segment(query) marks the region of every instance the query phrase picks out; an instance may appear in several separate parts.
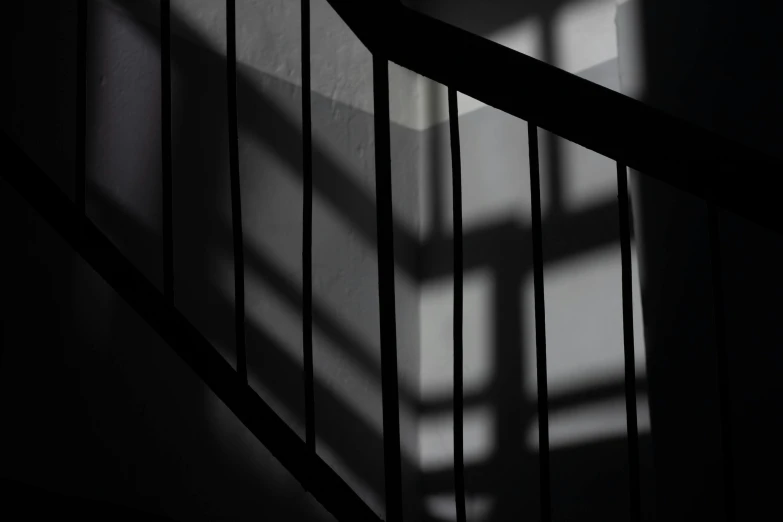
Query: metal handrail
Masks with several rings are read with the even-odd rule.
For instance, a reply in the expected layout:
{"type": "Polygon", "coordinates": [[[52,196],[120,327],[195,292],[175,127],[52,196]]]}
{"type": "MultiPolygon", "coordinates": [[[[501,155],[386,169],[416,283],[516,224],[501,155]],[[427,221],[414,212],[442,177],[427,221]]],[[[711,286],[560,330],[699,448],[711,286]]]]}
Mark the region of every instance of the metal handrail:
{"type": "Polygon", "coordinates": [[[415,11],[395,1],[327,0],[372,53],[445,85],[488,105],[532,123],[541,128],[696,196],[711,200],[718,206],[780,233],[783,227],[777,215],[777,194],[757,188],[772,182],[775,175],[783,174],[783,162],[779,159],[674,116],[496,43],[415,11]]]}

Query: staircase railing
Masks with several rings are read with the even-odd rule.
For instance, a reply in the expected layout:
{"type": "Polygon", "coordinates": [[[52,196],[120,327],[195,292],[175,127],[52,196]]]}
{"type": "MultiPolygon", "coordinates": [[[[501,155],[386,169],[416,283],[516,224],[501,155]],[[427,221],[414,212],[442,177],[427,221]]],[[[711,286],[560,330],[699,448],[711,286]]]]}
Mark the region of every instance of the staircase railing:
{"type": "Polygon", "coordinates": [[[57,185],[6,136],[3,140],[3,151],[9,167],[3,170],[2,176],[45,220],[177,353],[253,434],[320,503],[340,520],[381,520],[323,460],[309,454],[303,441],[250,386],[237,377],[237,373],[225,359],[203,336],[124,255],[79,209],[57,185]]]}
{"type": "Polygon", "coordinates": [[[777,197],[771,193],[759,194],[758,185],[783,172],[783,164],[780,160],[638,101],[491,41],[415,11],[394,0],[363,2],[359,0],[327,0],[372,53],[557,135],[694,195],[710,199],[718,206],[781,233],[783,226],[776,212],[777,197]],[[738,175],[746,181],[738,183],[738,175]]]}
{"type": "MultiPolygon", "coordinates": [[[[620,207],[626,395],[631,471],[631,520],[639,520],[639,488],[631,300],[631,270],[626,169],[630,167],[709,201],[713,260],[718,263],[716,207],[720,207],[781,233],[783,229],[775,213],[777,193],[757,189],[783,170],[778,160],[497,44],[418,13],[392,1],[327,0],[373,54],[379,283],[384,442],[387,520],[402,521],[399,421],[397,380],[392,201],[390,160],[388,62],[393,62],[448,86],[454,183],[455,257],[455,365],[454,386],[455,486],[458,520],[465,520],[462,450],[462,281],[460,165],[456,91],[463,93],[528,122],[533,216],[534,276],[542,520],[549,520],[548,409],[537,129],[544,129],[616,161],[620,207]]],[[[164,183],[164,294],[160,293],[86,216],[84,202],[84,145],[86,0],[79,0],[79,13],[78,164],[75,204],[7,138],[8,163],[2,175],[139,314],[162,336],[270,451],[326,509],[342,520],[378,520],[377,516],[315,452],[315,430],[313,418],[312,317],[312,173],[309,98],[303,95],[305,140],[304,271],[303,325],[305,342],[306,440],[302,441],[247,384],[244,350],[238,350],[238,370],[234,370],[174,306],[171,213],[170,97],[169,0],[161,1],[163,89],[164,183]]],[[[234,227],[238,340],[244,339],[242,241],[239,201],[235,87],[236,63],[234,0],[227,0],[229,113],[232,212],[234,227]]],[[[309,0],[302,0],[303,62],[309,72],[309,0]]],[[[717,324],[722,324],[719,278],[715,277],[717,324]]],[[[310,91],[308,72],[303,75],[305,93],[310,91]]],[[[718,354],[724,352],[719,338],[718,354]]]]}
{"type": "Polygon", "coordinates": [[[726,353],[724,344],[723,294],[720,281],[718,207],[780,233],[783,229],[777,214],[777,194],[759,189],[783,172],[783,164],[775,158],[503,46],[414,11],[395,1],[327,0],[373,55],[380,286],[387,514],[390,520],[401,520],[402,501],[399,482],[399,449],[393,271],[393,252],[381,252],[381,245],[392,243],[391,182],[389,156],[388,61],[448,86],[453,174],[454,244],[454,486],[458,522],[466,520],[462,449],[462,325],[461,178],[456,91],[528,122],[533,236],[534,285],[540,462],[540,497],[542,521],[551,520],[550,496],[548,410],[540,192],[537,128],[541,128],[616,161],[620,217],[626,410],[628,435],[630,520],[641,519],[631,284],[631,265],[627,167],[706,200],[708,207],[713,289],[713,311],[717,328],[716,347],[721,413],[721,432],[725,489],[725,510],[729,521],[734,519],[734,495],[726,353]]]}

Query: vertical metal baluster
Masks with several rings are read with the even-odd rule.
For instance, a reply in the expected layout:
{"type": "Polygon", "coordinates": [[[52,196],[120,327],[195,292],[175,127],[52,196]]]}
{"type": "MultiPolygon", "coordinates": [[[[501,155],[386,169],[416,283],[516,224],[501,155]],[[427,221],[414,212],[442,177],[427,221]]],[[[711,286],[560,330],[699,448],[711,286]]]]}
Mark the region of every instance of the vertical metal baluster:
{"type": "Polygon", "coordinates": [[[301,33],[302,93],[303,155],[304,192],[303,205],[303,246],[302,255],[303,277],[303,341],[305,380],[306,444],[309,450],[315,454],[314,387],[313,363],[312,304],[312,218],[313,204],[311,110],[310,31],[310,0],[301,0],[301,33]]]}
{"type": "Polygon", "coordinates": [[[635,362],[633,324],[632,276],[629,203],[627,181],[627,167],[617,161],[617,181],[618,191],[622,270],[622,293],[625,375],[625,394],[627,423],[629,478],[630,510],[630,521],[637,522],[641,519],[639,455],[636,397],[635,362]]]}
{"type": "Polygon", "coordinates": [[[173,226],[172,151],[171,90],[170,13],[170,0],[161,0],[160,11],[161,53],[161,79],[162,151],[162,189],[164,260],[163,273],[164,295],[169,303],[173,305],[174,301],[173,236],[173,226]]]}
{"type": "Polygon", "coordinates": [[[233,236],[235,291],[235,317],[237,361],[237,371],[243,382],[247,383],[247,369],[245,339],[244,261],[243,256],[243,239],[241,209],[241,201],[238,148],[237,105],[236,80],[236,15],[235,0],[226,0],[227,32],[227,89],[229,130],[229,146],[231,201],[233,236]]]}
{"type": "Polygon", "coordinates": [[[537,127],[528,121],[528,132],[533,233],[534,288],[535,298],[535,317],[537,380],[539,428],[540,488],[541,520],[547,522],[551,520],[550,466],[548,412],[548,394],[547,377],[544,286],[543,277],[543,256],[539,164],[539,159],[537,127]]]}
{"type": "Polygon", "coordinates": [[[463,258],[461,166],[457,93],[453,88],[448,88],[448,99],[452,163],[454,242],[454,329],[453,333],[454,343],[454,387],[453,394],[454,406],[453,410],[454,420],[454,477],[455,497],[458,522],[466,522],[464,473],[463,438],[463,258]]]}
{"type": "Polygon", "coordinates": [[[392,194],[390,143],[388,61],[376,53],[373,56],[373,67],[376,179],[379,297],[382,380],[383,426],[387,522],[398,522],[402,520],[401,471],[396,340],[392,194]]]}

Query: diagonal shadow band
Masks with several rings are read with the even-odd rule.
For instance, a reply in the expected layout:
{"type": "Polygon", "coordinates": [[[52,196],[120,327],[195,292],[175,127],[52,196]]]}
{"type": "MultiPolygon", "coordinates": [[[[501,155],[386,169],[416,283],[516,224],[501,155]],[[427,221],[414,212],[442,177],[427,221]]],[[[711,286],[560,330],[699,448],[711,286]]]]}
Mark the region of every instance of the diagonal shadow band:
{"type": "Polygon", "coordinates": [[[58,234],[134,309],[229,408],[252,433],[300,482],[313,493],[327,510],[342,518],[378,519],[376,515],[346,482],[320,458],[314,458],[308,454],[303,443],[293,431],[259,395],[238,380],[235,371],[184,315],[165,301],[157,288],[65,194],[18,146],[11,137],[6,137],[3,144],[8,156],[15,160],[15,168],[3,171],[3,177],[58,234]]]}
{"type": "MultiPolygon", "coordinates": [[[[377,494],[384,491],[382,436],[363,418],[346,405],[332,390],[316,379],[314,383],[317,406],[316,415],[318,434],[363,481],[377,494]]],[[[304,390],[302,386],[302,368],[288,355],[289,351],[260,327],[248,321],[246,325],[249,381],[258,383],[273,394],[276,400],[303,423],[304,390]]],[[[122,237],[111,237],[122,253],[132,249],[136,245],[151,244],[160,241],[160,235],[134,219],[118,205],[110,201],[98,188],[93,186],[88,195],[103,227],[122,231],[122,237]]],[[[233,342],[232,332],[219,326],[233,323],[234,303],[210,281],[207,288],[210,306],[207,316],[189,318],[204,336],[221,346],[231,346],[233,342]]],[[[178,280],[176,284],[184,289],[188,286],[189,277],[178,280]]],[[[188,299],[187,293],[177,289],[180,299],[188,299]]],[[[403,466],[414,466],[403,454],[403,466]]],[[[289,296],[296,291],[290,285],[287,289],[289,296]]],[[[380,372],[376,370],[375,380],[380,383],[380,372]]],[[[247,263],[255,258],[260,256],[246,256],[247,263]]],[[[356,348],[361,353],[367,353],[361,347],[356,348]]],[[[338,337],[336,345],[343,347],[338,337]]],[[[296,293],[296,299],[301,300],[301,295],[296,293]]],[[[267,261],[258,261],[264,267],[267,261]]],[[[277,282],[282,283],[282,276],[277,282]]]]}

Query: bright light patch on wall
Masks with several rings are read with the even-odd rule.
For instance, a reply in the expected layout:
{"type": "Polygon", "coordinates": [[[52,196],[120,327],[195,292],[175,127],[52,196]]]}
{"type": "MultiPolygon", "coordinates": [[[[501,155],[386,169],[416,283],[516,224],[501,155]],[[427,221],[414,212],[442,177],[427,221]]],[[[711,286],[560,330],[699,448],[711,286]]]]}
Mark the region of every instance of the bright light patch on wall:
{"type": "Polygon", "coordinates": [[[578,2],[569,2],[560,7],[552,20],[554,33],[556,54],[554,65],[571,73],[575,73],[617,57],[617,39],[615,25],[616,0],[582,0],[578,2]]]}
{"type": "MultiPolygon", "coordinates": [[[[452,413],[447,413],[440,415],[433,415],[422,419],[419,428],[419,446],[420,468],[424,471],[430,471],[438,469],[453,468],[454,460],[454,443],[453,436],[454,422],[452,413]]],[[[463,456],[465,465],[482,462],[488,459],[495,449],[494,417],[492,412],[486,408],[465,410],[463,422],[463,456]]]]}
{"type": "MultiPolygon", "coordinates": [[[[451,396],[453,389],[453,280],[445,279],[426,285],[421,290],[421,353],[420,388],[423,400],[429,400],[451,396]]],[[[492,278],[488,271],[477,271],[465,275],[464,281],[463,322],[463,374],[464,394],[482,390],[489,382],[493,373],[491,322],[491,306],[492,278]]]]}
{"type": "MultiPolygon", "coordinates": [[[[621,398],[562,411],[550,412],[549,419],[549,438],[550,450],[620,437],[627,437],[627,425],[626,406],[623,396],[621,398]]],[[[637,425],[639,435],[649,433],[650,429],[648,397],[637,396],[637,425]]],[[[526,446],[535,451],[539,451],[539,422],[537,418],[531,424],[527,431],[526,438],[526,446]]]]}
{"type": "Polygon", "coordinates": [[[644,40],[643,36],[644,28],[642,21],[643,13],[643,3],[638,1],[620,0],[617,7],[617,16],[616,31],[618,42],[618,57],[620,65],[620,81],[623,94],[637,99],[643,97],[646,85],[644,40]]]}
{"type": "MultiPolygon", "coordinates": [[[[463,232],[469,234],[483,228],[494,228],[500,223],[516,222],[522,224],[530,222],[530,196],[528,130],[526,122],[494,108],[489,108],[460,118],[460,134],[463,176],[462,182],[463,206],[463,232]]],[[[453,189],[450,175],[444,175],[442,182],[442,218],[447,232],[453,233],[453,215],[451,203],[453,196],[453,189]]],[[[546,184],[542,184],[541,197],[542,208],[545,213],[549,206],[549,192],[546,184]]],[[[449,154],[449,149],[444,149],[444,156],[449,154]]],[[[447,169],[450,164],[444,161],[447,169]]]]}
{"type": "MultiPolygon", "coordinates": [[[[546,316],[548,390],[552,395],[580,390],[591,385],[621,381],[624,375],[624,358],[621,281],[621,255],[619,245],[614,244],[559,264],[546,266],[544,279],[546,316]]],[[[525,330],[524,359],[525,363],[524,387],[528,397],[536,397],[535,320],[533,304],[533,277],[530,273],[524,286],[522,295],[525,330]]],[[[638,270],[633,271],[633,302],[634,346],[636,373],[641,378],[645,375],[645,352],[638,270]]],[[[632,250],[632,261],[635,266],[636,253],[632,250]]]]}
{"type": "MultiPolygon", "coordinates": [[[[425,502],[427,513],[436,520],[450,521],[457,519],[456,510],[455,496],[453,495],[434,495],[427,498],[425,502]]],[[[485,495],[478,496],[466,495],[465,504],[467,519],[473,522],[482,522],[490,519],[495,500],[492,497],[485,495]]]]}

